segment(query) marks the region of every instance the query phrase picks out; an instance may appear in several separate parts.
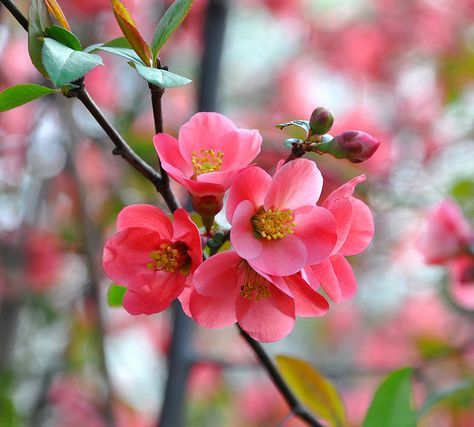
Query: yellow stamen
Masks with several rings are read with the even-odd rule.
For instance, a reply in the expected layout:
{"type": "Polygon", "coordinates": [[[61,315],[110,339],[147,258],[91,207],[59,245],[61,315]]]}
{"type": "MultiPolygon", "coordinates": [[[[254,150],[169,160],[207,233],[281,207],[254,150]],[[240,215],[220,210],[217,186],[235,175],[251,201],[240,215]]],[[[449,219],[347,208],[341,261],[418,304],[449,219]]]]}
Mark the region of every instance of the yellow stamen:
{"type": "Polygon", "coordinates": [[[174,272],[178,267],[183,274],[187,274],[191,260],[187,252],[186,247],[183,243],[171,244],[167,243],[160,245],[160,249],[151,252],[149,256],[152,261],[146,264],[148,269],[156,271],[163,271],[169,273],[174,272]]]}
{"type": "Polygon", "coordinates": [[[256,215],[253,216],[251,220],[254,228],[254,230],[258,237],[262,237],[268,240],[277,239],[281,239],[292,233],[293,235],[293,228],[297,225],[293,222],[294,218],[293,211],[289,209],[280,211],[271,209],[265,210],[262,206],[258,211],[256,215]]]}
{"type": "Polygon", "coordinates": [[[222,165],[224,153],[220,151],[215,152],[214,150],[210,149],[201,149],[199,152],[193,151],[192,156],[192,162],[194,170],[194,176],[200,175],[204,173],[220,171],[222,165]]]}
{"type": "Polygon", "coordinates": [[[243,261],[240,268],[243,268],[243,284],[241,287],[240,296],[250,301],[255,300],[267,299],[272,296],[270,289],[271,283],[266,279],[250,267],[247,262],[243,261]]]}

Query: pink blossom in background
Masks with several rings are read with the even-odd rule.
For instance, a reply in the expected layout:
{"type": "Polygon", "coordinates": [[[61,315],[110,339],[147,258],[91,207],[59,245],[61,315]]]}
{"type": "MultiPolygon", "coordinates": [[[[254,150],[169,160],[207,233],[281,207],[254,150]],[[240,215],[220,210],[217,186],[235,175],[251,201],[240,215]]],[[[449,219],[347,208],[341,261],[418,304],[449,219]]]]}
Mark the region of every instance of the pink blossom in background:
{"type": "Polygon", "coordinates": [[[466,249],[468,244],[474,241],[474,233],[458,205],[449,199],[442,202],[430,211],[428,215],[426,228],[418,243],[418,248],[424,257],[427,264],[443,264],[455,257],[462,254],[466,249]]]}
{"type": "Polygon", "coordinates": [[[294,275],[287,277],[277,277],[268,275],[254,269],[234,251],[228,251],[218,254],[205,261],[195,272],[192,283],[193,287],[189,297],[189,311],[192,317],[199,325],[209,328],[219,328],[238,322],[242,329],[255,339],[262,342],[270,342],[278,340],[289,334],[293,328],[296,316],[321,316],[326,313],[329,307],[324,298],[316,292],[298,275],[294,275]]]}
{"type": "Polygon", "coordinates": [[[469,255],[460,256],[451,262],[449,267],[450,269],[451,284],[450,291],[456,303],[465,308],[472,310],[474,309],[474,255],[469,254],[469,255]]]}
{"type": "Polygon", "coordinates": [[[154,138],[154,144],[163,166],[166,171],[174,180],[183,185],[193,198],[193,206],[198,213],[205,216],[212,216],[218,213],[222,208],[222,200],[225,192],[231,185],[239,173],[248,166],[260,151],[262,139],[257,130],[238,129],[231,121],[220,113],[196,113],[191,119],[180,128],[178,140],[166,134],[157,134],[154,138]]]}
{"type": "Polygon", "coordinates": [[[123,209],[118,215],[117,222],[118,233],[108,239],[105,245],[103,256],[103,264],[106,274],[117,284],[127,287],[127,291],[124,297],[123,306],[130,314],[150,314],[162,311],[168,307],[172,301],[178,297],[193,272],[202,261],[201,239],[199,231],[185,210],[181,208],[175,211],[173,224],[159,208],[149,205],[132,205],[123,209]]]}
{"type": "Polygon", "coordinates": [[[227,219],[232,225],[230,238],[233,246],[237,253],[253,267],[268,274],[279,276],[287,276],[298,272],[307,264],[314,264],[322,261],[330,255],[336,243],[336,224],[332,213],[327,209],[316,205],[322,189],[322,177],[315,163],[306,159],[296,159],[282,166],[275,174],[273,178],[261,168],[253,167],[243,172],[230,190],[226,209],[227,219]]]}
{"type": "Polygon", "coordinates": [[[321,205],[332,213],[336,221],[337,241],[329,257],[322,262],[304,267],[309,281],[316,289],[321,285],[331,299],[337,302],[351,298],[356,293],[357,285],[350,263],[344,257],[361,253],[368,247],[374,235],[374,225],[371,211],[367,205],[352,195],[356,186],[365,180],[365,175],[360,175],[333,191],[321,205]]]}

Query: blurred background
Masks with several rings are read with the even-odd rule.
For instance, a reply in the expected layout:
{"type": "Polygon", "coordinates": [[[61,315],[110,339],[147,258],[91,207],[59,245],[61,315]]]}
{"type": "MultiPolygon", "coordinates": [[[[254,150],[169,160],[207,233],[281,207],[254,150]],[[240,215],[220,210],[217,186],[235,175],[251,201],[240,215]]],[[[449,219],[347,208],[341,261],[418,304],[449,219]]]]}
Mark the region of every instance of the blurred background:
{"type": "MultiPolygon", "coordinates": [[[[448,266],[427,266],[417,244],[426,229],[427,212],[447,197],[456,202],[471,225],[474,221],[474,0],[211,0],[219,5],[225,25],[220,76],[212,76],[219,93],[215,108],[243,128],[258,128],[265,139],[258,163],[272,173],[278,160],[287,156],[286,135],[273,126],[278,123],[308,118],[317,105],[331,108],[336,118],[332,134],[359,128],[383,141],[371,160],[357,165],[325,156],[314,157],[325,178],[324,195],[354,176],[365,173],[368,180],[357,188],[357,195],[373,209],[377,233],[369,250],[351,260],[360,287],[354,300],[332,305],[327,317],[299,320],[292,334],[280,342],[264,346],[272,354],[291,354],[307,359],[334,382],[344,398],[350,426],[360,425],[378,382],[391,370],[412,365],[415,373],[415,402],[419,408],[430,394],[474,381],[474,281],[456,287],[448,266]]],[[[0,426],[106,427],[105,413],[113,411],[117,426],[140,427],[156,426],[162,400],[170,338],[170,313],[133,317],[120,308],[107,307],[105,294],[111,281],[105,277],[100,264],[103,241],[114,232],[116,213],[130,203],[164,204],[152,186],[113,153],[111,143],[79,102],[51,96],[0,115],[0,426]]],[[[187,394],[187,426],[276,426],[283,421],[288,409],[234,327],[207,331],[196,326],[192,344],[200,357],[193,366],[187,394]]],[[[154,131],[148,87],[122,59],[101,52],[105,64],[86,75],[85,85],[95,100],[137,152],[156,167],[157,161],[152,142],[154,131]]],[[[166,91],[163,100],[165,132],[176,136],[180,126],[197,110],[208,0],[196,0],[187,18],[164,49],[160,59],[170,70],[194,80],[191,85],[166,91]]],[[[0,90],[17,83],[45,83],[28,58],[27,35],[4,8],[0,6],[0,90]]],[[[107,0],[59,1],[75,33],[85,46],[122,36],[107,0]]],[[[422,427],[473,427],[474,409],[472,392],[437,404],[422,417],[422,427]]],[[[125,0],[144,38],[150,41],[159,18],[171,1],[125,0]]],[[[208,28],[208,40],[223,39],[217,26],[208,28]]],[[[185,192],[175,187],[182,204],[187,204],[185,192]]],[[[15,2],[25,14],[29,1],[15,2]]],[[[285,426],[304,425],[291,418],[285,426]]]]}

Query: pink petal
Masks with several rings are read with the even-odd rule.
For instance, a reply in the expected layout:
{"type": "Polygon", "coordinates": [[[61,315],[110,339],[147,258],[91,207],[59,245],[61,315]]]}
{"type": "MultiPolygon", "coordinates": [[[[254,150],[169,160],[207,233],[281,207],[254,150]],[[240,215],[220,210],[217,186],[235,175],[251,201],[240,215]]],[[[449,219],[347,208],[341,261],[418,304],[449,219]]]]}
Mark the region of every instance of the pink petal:
{"type": "Polygon", "coordinates": [[[179,133],[179,149],[181,154],[185,161],[191,164],[191,160],[194,152],[198,152],[202,149],[211,149],[224,152],[221,146],[222,142],[222,137],[229,132],[236,130],[235,126],[231,121],[221,114],[212,112],[201,112],[193,115],[190,120],[181,127],[179,133]]]}
{"type": "Polygon", "coordinates": [[[327,208],[326,203],[341,198],[350,198],[353,194],[356,186],[366,180],[366,175],[361,175],[354,178],[341,186],[332,192],[324,201],[323,206],[327,208]]]}
{"type": "Polygon", "coordinates": [[[157,231],[161,235],[163,239],[171,239],[173,232],[173,228],[170,220],[162,210],[152,205],[140,204],[134,204],[126,207],[122,209],[117,218],[117,227],[119,231],[129,228],[145,228],[157,231]]]}
{"type": "Polygon", "coordinates": [[[315,205],[319,198],[321,192],[323,180],[320,172],[314,162],[306,159],[296,159],[285,164],[275,174],[268,192],[265,198],[264,205],[265,209],[273,208],[278,210],[287,209],[296,209],[303,206],[311,205],[315,205]]]}
{"type": "Polygon", "coordinates": [[[154,136],[153,141],[154,145],[163,167],[172,178],[176,180],[178,179],[175,177],[186,177],[190,178],[194,172],[191,161],[191,158],[187,159],[183,158],[180,153],[178,141],[174,138],[166,134],[158,134],[154,136]]]}
{"type": "Polygon", "coordinates": [[[173,226],[174,232],[173,241],[177,242],[178,241],[185,243],[188,249],[188,254],[192,260],[191,272],[202,262],[202,248],[200,232],[197,227],[183,208],[179,208],[173,213],[174,219],[173,226]]]}
{"type": "Polygon", "coordinates": [[[365,250],[369,245],[374,235],[374,224],[371,212],[368,206],[364,203],[356,198],[351,198],[352,210],[352,220],[350,229],[346,240],[339,252],[340,254],[349,256],[357,254],[365,250]]]}
{"type": "Polygon", "coordinates": [[[195,272],[191,283],[198,293],[204,296],[235,299],[240,291],[238,283],[238,275],[237,271],[239,263],[243,260],[233,251],[227,251],[217,254],[211,257],[201,264],[195,272]]]}
{"type": "Polygon", "coordinates": [[[254,207],[250,201],[244,199],[237,207],[234,214],[233,223],[230,233],[230,239],[233,247],[240,257],[247,259],[252,259],[262,254],[263,246],[260,240],[254,234],[253,226],[251,220],[251,218],[255,212],[254,207]]]}
{"type": "Polygon", "coordinates": [[[294,230],[294,236],[298,237],[305,245],[307,252],[306,264],[315,264],[328,257],[332,252],[337,240],[336,225],[334,217],[329,210],[315,205],[308,213],[295,216],[295,220],[296,226],[294,230]]]}
{"type": "Polygon", "coordinates": [[[290,333],[293,328],[295,320],[295,308],[293,299],[282,292],[277,287],[271,287],[271,297],[258,300],[249,300],[239,296],[236,303],[236,315],[239,325],[253,338],[261,342],[271,342],[281,339],[290,333]]]}
{"type": "MultiPolygon", "coordinates": [[[[341,302],[342,298],[342,292],[340,284],[337,276],[335,272],[332,264],[329,259],[327,259],[317,264],[306,267],[306,271],[310,270],[312,274],[308,274],[309,278],[312,282],[315,280],[318,282],[327,294],[333,301],[337,303],[341,302]]],[[[311,284],[314,286],[314,283],[311,284]]]]}
{"type": "Polygon", "coordinates": [[[258,130],[237,129],[225,134],[221,138],[221,150],[224,154],[222,166],[222,171],[227,171],[236,169],[240,169],[250,164],[257,155],[259,154],[262,142],[262,138],[258,130]]]}
{"type": "Polygon", "coordinates": [[[293,235],[289,235],[279,240],[267,241],[261,238],[262,246],[262,251],[260,255],[255,258],[248,259],[248,263],[254,268],[262,271],[268,274],[276,276],[287,276],[296,273],[302,269],[307,262],[307,251],[303,242],[297,237],[293,235]]]}
{"type": "Polygon", "coordinates": [[[270,186],[272,178],[262,169],[258,167],[250,167],[241,173],[235,181],[230,189],[226,205],[226,213],[228,221],[232,224],[234,212],[238,204],[244,200],[248,200],[252,202],[253,206],[257,209],[262,205],[266,194],[270,186]]]}
{"type": "Polygon", "coordinates": [[[324,207],[328,209],[333,215],[335,219],[336,223],[337,237],[337,241],[332,251],[332,255],[338,252],[346,240],[351,226],[352,220],[352,206],[351,199],[347,198],[339,198],[324,203],[324,207]]]}
{"type": "Polygon", "coordinates": [[[160,244],[167,241],[163,241],[157,232],[149,229],[141,228],[127,228],[111,237],[107,241],[104,248],[103,257],[103,267],[108,277],[120,284],[129,288],[139,288],[146,284],[153,282],[156,273],[146,267],[151,260],[150,253],[159,248],[160,244]]]}
{"type": "Polygon", "coordinates": [[[244,171],[246,167],[241,167],[243,168],[225,171],[211,172],[202,174],[197,177],[197,181],[204,182],[213,183],[218,184],[222,186],[227,190],[233,183],[238,175],[244,171]]]}
{"type": "Polygon", "coordinates": [[[344,256],[340,255],[335,255],[330,258],[331,263],[333,267],[335,273],[338,279],[340,288],[342,293],[342,300],[346,300],[352,298],[355,294],[357,290],[357,283],[352,268],[350,264],[344,256]]]}
{"type": "Polygon", "coordinates": [[[175,176],[170,174],[173,179],[183,186],[189,193],[195,197],[201,197],[214,196],[217,198],[222,198],[226,190],[221,184],[211,183],[189,179],[181,176],[175,176]]]}
{"type": "Polygon", "coordinates": [[[189,308],[193,319],[200,325],[207,328],[218,328],[230,325],[236,322],[235,305],[235,299],[222,297],[213,297],[200,295],[194,290],[191,294],[189,302],[189,308]]]}
{"type": "Polygon", "coordinates": [[[293,294],[295,303],[296,315],[302,317],[319,317],[325,315],[329,309],[329,305],[325,298],[314,290],[298,275],[294,275],[284,279],[286,281],[293,294]]]}
{"type": "Polygon", "coordinates": [[[192,317],[189,307],[189,305],[190,297],[194,289],[190,286],[185,286],[183,290],[179,296],[178,299],[180,301],[183,312],[189,317],[192,317]]]}

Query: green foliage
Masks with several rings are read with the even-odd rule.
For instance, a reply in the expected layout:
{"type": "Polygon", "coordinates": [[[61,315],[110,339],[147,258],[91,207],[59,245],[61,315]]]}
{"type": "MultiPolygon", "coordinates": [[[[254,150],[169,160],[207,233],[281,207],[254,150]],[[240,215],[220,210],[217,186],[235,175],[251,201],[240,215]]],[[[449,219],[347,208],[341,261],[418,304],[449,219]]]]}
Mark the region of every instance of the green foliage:
{"type": "Polygon", "coordinates": [[[84,52],[74,50],[50,38],[45,38],[43,48],[43,63],[50,78],[56,86],[61,86],[76,80],[82,77],[98,65],[102,65],[102,60],[100,56],[84,52]]]}
{"type": "Polygon", "coordinates": [[[28,29],[28,48],[30,57],[33,64],[43,75],[47,77],[47,73],[42,61],[42,50],[43,44],[42,40],[45,35],[46,28],[51,27],[51,20],[44,2],[44,0],[32,0],[29,8],[28,17],[29,24],[28,29]]]}
{"type": "Polygon", "coordinates": [[[190,84],[191,80],[179,75],[172,73],[168,71],[144,66],[140,64],[136,64],[135,68],[140,76],[144,79],[150,83],[163,89],[167,88],[185,86],[183,85],[190,84]]]}
{"type": "Polygon", "coordinates": [[[46,35],[51,38],[64,45],[74,50],[78,51],[82,51],[82,46],[80,41],[74,34],[62,27],[53,25],[45,30],[46,35]]]}
{"type": "Polygon", "coordinates": [[[167,10],[159,22],[155,31],[151,47],[153,55],[153,63],[160,51],[174,31],[177,29],[188,13],[193,3],[193,0],[176,0],[167,10]]]}
{"type": "Polygon", "coordinates": [[[1,92],[0,93],[0,111],[3,112],[25,104],[29,102],[59,91],[56,89],[52,89],[44,86],[33,84],[20,84],[8,88],[1,92]]]}
{"type": "Polygon", "coordinates": [[[109,306],[112,307],[121,307],[124,296],[127,289],[125,287],[112,283],[109,288],[107,294],[107,301],[109,306]]]}
{"type": "Polygon", "coordinates": [[[462,208],[466,217],[469,218],[474,218],[474,181],[467,177],[458,179],[452,186],[449,192],[454,199],[462,208]]]}
{"type": "Polygon", "coordinates": [[[379,386],[374,396],[364,421],[361,427],[379,427],[382,425],[385,427],[416,427],[416,412],[412,404],[412,386],[411,384],[412,368],[403,368],[388,375],[379,386]]]}
{"type": "Polygon", "coordinates": [[[474,400],[474,382],[470,381],[464,381],[452,387],[436,391],[429,395],[423,405],[419,412],[419,416],[422,417],[434,407],[440,405],[450,405],[459,404],[467,406],[472,404],[474,400]]]}
{"type": "Polygon", "coordinates": [[[279,129],[285,131],[289,137],[301,140],[306,140],[310,129],[309,121],[305,120],[294,120],[292,121],[275,125],[279,129]]]}
{"type": "Polygon", "coordinates": [[[332,383],[328,381],[325,377],[305,360],[287,356],[280,355],[275,358],[279,369],[283,377],[298,398],[316,415],[329,422],[329,426],[334,427],[341,427],[346,426],[346,416],[343,402],[338,392],[332,383]]]}

